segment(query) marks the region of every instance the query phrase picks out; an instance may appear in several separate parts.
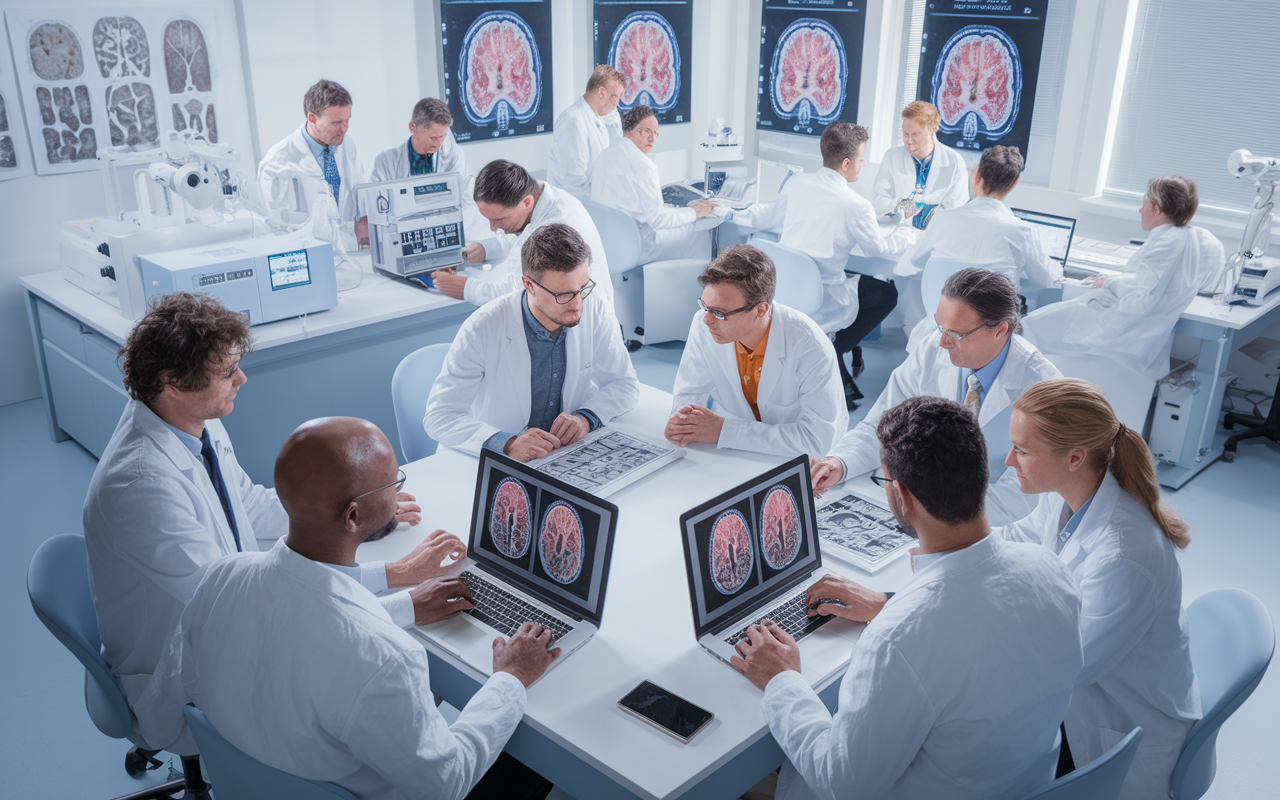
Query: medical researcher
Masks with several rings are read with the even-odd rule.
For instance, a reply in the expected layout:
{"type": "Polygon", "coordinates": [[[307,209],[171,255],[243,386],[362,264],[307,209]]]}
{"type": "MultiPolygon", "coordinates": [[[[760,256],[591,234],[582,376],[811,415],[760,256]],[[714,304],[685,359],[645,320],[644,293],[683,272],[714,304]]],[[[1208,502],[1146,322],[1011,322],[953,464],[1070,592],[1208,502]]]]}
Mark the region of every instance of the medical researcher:
{"type": "Polygon", "coordinates": [[[1188,621],[1182,603],[1182,580],[1177,556],[1190,542],[1187,525],[1161,501],[1152,455],[1141,435],[1117,420],[1101,389],[1087,381],[1065,378],[1041,382],[1027,389],[1015,403],[1010,425],[1011,446],[1006,463],[1015,470],[1023,491],[1040,497],[1032,515],[997,532],[1010,540],[1036,543],[1057,554],[1080,588],[1083,602],[1081,621],[1084,661],[1064,724],[1072,768],[1093,762],[1139,724],[1145,731],[1119,796],[1128,800],[1168,797],[1171,777],[1190,729],[1202,715],[1199,688],[1190,657],[1188,621]]]}
{"type": "Polygon", "coordinates": [[[590,194],[590,173],[592,165],[599,154],[622,138],[622,124],[617,108],[627,82],[625,75],[611,66],[603,64],[595,67],[587,83],[584,95],[576,99],[555,121],[547,168],[547,183],[580,198],[588,198],[590,194]]]}
{"type": "Polygon", "coordinates": [[[420,99],[414,106],[409,124],[410,138],[404,143],[380,153],[375,160],[370,181],[379,182],[419,175],[442,173],[459,173],[459,186],[466,187],[468,179],[465,156],[456,141],[451,130],[453,119],[446,103],[436,98],[420,99]]]}
{"type": "Polygon", "coordinates": [[[763,691],[762,707],[768,726],[787,758],[777,782],[776,797],[791,800],[806,798],[1019,798],[1052,780],[1058,759],[1058,731],[1082,665],[1079,593],[1063,565],[1044,549],[992,535],[983,511],[988,457],[976,418],[960,404],[938,397],[915,397],[885,411],[877,423],[878,456],[888,505],[901,526],[920,541],[911,558],[912,579],[891,598],[832,574],[807,589],[814,614],[832,614],[867,623],[853,649],[834,716],[801,675],[800,653],[793,638],[771,621],[750,628],[732,663],[763,691]]]}
{"type": "Polygon", "coordinates": [[[935,331],[931,339],[915,349],[891,375],[887,387],[862,421],[844,435],[826,457],[814,462],[811,472],[814,489],[819,493],[846,479],[869,473],[879,462],[875,428],[883,412],[910,397],[929,395],[956,401],[976,412],[991,459],[988,471],[991,480],[985,505],[988,519],[995,525],[1007,524],[1026,516],[1035,507],[1036,499],[1022,494],[1013,471],[1003,466],[1003,456],[1008,450],[1008,425],[1013,403],[1027,387],[1041,380],[1062,377],[1059,370],[1018,334],[1020,315],[1018,298],[1007,278],[987,269],[969,268],[953,274],[944,286],[934,318],[935,331]]]}
{"type": "MultiPolygon", "coordinates": [[[[231,413],[238,391],[247,382],[239,362],[252,344],[247,320],[210,297],[179,292],[163,296],[135,325],[121,351],[125,386],[131,396],[93,475],[82,511],[89,575],[105,659],[144,727],[147,713],[136,703],[148,686],[183,609],[210,563],[223,555],[255,551],[284,534],[288,522],[275,491],[253,483],[236,461],[234,450],[220,419],[231,413]]],[[[456,536],[437,530],[400,562],[362,564],[350,573],[373,592],[418,584],[439,574],[443,559],[461,557],[467,548],[456,536]]],[[[383,598],[391,616],[401,627],[422,621],[408,592],[383,598]]],[[[411,495],[400,493],[397,520],[416,525],[422,516],[411,495]]]]}
{"type": "Polygon", "coordinates": [[[874,207],[881,216],[895,216],[900,213],[918,230],[926,230],[935,209],[957,208],[968,202],[968,170],[959,153],[937,141],[936,136],[942,118],[936,107],[924,101],[913,101],[901,111],[903,146],[891,148],[886,152],[874,185],[874,207]]]}

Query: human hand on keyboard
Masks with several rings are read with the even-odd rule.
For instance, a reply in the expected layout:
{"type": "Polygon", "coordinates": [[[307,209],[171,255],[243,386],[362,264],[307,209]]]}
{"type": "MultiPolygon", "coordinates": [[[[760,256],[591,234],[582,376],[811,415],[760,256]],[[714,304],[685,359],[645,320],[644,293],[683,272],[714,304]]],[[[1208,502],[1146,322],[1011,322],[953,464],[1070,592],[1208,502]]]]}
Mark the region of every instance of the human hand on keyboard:
{"type": "Polygon", "coordinates": [[[470,588],[460,578],[455,577],[430,580],[410,590],[409,594],[413,602],[416,625],[425,625],[445,619],[472,607],[470,588]]]}
{"type": "Polygon", "coordinates": [[[806,596],[810,616],[823,615],[833,615],[859,622],[867,622],[874,618],[887,601],[887,595],[869,589],[843,577],[828,573],[824,575],[807,589],[806,596]]]}
{"type": "Polygon", "coordinates": [[[736,654],[729,663],[741,672],[756,686],[763,691],[775,675],[790,670],[799,672],[801,668],[800,652],[794,638],[773,621],[766,619],[761,624],[748,628],[746,637],[735,645],[736,654]]]}
{"type": "Polygon", "coordinates": [[[498,636],[493,642],[493,669],[495,673],[500,671],[509,673],[521,681],[526,688],[540,677],[555,658],[560,656],[561,648],[548,649],[551,639],[551,632],[537,623],[525,622],[507,641],[498,636]]]}

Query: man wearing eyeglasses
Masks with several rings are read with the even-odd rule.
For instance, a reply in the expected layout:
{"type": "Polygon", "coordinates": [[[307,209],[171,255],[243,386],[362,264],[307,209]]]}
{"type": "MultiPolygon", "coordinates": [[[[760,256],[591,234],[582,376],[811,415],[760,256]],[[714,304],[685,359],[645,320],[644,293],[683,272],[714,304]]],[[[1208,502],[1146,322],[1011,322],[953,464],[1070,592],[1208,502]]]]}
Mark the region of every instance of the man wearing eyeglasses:
{"type": "Polygon", "coordinates": [[[908,398],[927,395],[958,401],[976,414],[986,440],[990,480],[986,503],[987,515],[992,526],[1006,525],[1024,517],[1035,508],[1037,496],[1021,494],[1015,471],[1002,465],[1010,448],[1009,421],[1013,403],[1026,387],[1042,380],[1061,377],[1060,371],[1020,334],[1020,300],[1011,282],[995,271],[970,267],[952,275],[944,286],[934,318],[937,332],[933,339],[921,343],[891,375],[888,385],[863,420],[845,434],[826,457],[813,461],[811,475],[815,491],[819,493],[848,478],[866,474],[880,463],[875,428],[883,412],[908,398]]]}
{"type": "MultiPolygon", "coordinates": [[[[135,711],[170,640],[181,613],[210,563],[224,555],[255,551],[287,532],[287,518],[274,490],[255,484],[239,465],[221,419],[232,412],[236,395],[247,379],[239,363],[252,344],[247,320],[210,297],[179,292],[164,296],[138,321],[121,351],[125,387],[131,396],[96,469],[84,503],[83,518],[90,580],[105,658],[135,711]]],[[[455,535],[437,530],[400,562],[359,564],[351,574],[374,592],[419,584],[440,574],[443,560],[465,556],[466,547],[455,535]]],[[[428,607],[402,592],[385,598],[390,615],[402,626],[428,621],[428,607]]],[[[422,517],[412,495],[400,493],[397,521],[416,525],[422,517]]]]}
{"type": "Polygon", "coordinates": [[[558,448],[572,443],[635,406],[639,396],[639,382],[619,332],[612,306],[597,295],[589,272],[594,253],[574,227],[554,222],[534,230],[521,249],[523,291],[503,296],[475,312],[462,324],[429,395],[424,416],[425,431],[438,442],[474,455],[485,447],[525,463],[543,457],[558,448]]]}
{"type": "Polygon", "coordinates": [[[774,301],[776,274],[774,264],[765,253],[750,245],[736,245],[725,248],[697,279],[703,287],[700,312],[694,315],[675,381],[673,410],[665,430],[666,438],[682,447],[698,441],[728,448],[787,456],[826,453],[848,427],[848,414],[833,348],[817,324],[810,317],[774,301]],[[717,411],[707,408],[713,401],[717,411]]]}

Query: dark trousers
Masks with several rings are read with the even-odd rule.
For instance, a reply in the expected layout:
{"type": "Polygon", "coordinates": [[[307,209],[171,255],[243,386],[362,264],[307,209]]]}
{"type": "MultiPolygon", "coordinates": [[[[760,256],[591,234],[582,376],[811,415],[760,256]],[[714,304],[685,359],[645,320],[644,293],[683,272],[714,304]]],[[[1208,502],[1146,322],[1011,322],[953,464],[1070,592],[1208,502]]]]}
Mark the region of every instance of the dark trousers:
{"type": "Polygon", "coordinates": [[[553,787],[551,783],[504,751],[467,796],[466,800],[543,800],[550,792],[553,787]]]}
{"type": "Polygon", "coordinates": [[[1059,759],[1057,768],[1055,778],[1060,778],[1076,770],[1072,754],[1069,746],[1065,729],[1065,722],[1061,727],[1061,746],[1059,759]]]}
{"type": "Polygon", "coordinates": [[[859,310],[856,319],[847,327],[837,332],[834,338],[834,343],[842,379],[852,383],[852,377],[845,365],[843,355],[850,352],[896,308],[898,293],[893,281],[884,281],[863,274],[858,281],[858,292],[859,310]]]}

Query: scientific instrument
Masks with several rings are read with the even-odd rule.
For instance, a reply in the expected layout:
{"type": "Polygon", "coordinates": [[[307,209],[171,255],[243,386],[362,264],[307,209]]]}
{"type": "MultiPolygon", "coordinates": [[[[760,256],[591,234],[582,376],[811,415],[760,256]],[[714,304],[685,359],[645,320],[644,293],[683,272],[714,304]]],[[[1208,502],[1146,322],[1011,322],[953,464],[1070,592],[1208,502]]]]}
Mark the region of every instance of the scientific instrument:
{"type": "Polygon", "coordinates": [[[361,207],[367,211],[372,264],[375,269],[393,277],[418,280],[421,285],[430,286],[427,276],[436,270],[455,267],[464,263],[463,248],[466,241],[462,213],[463,198],[459,173],[436,173],[356,186],[361,207]]]}
{"type": "Polygon", "coordinates": [[[1225,299],[1230,302],[1242,302],[1247,305],[1260,306],[1269,292],[1280,286],[1280,259],[1265,255],[1273,222],[1272,218],[1275,202],[1276,185],[1280,182],[1280,158],[1273,157],[1265,158],[1257,157],[1247,150],[1242,149],[1232,152],[1228,158],[1228,170],[1237,178],[1253,178],[1257,187],[1250,216],[1243,233],[1240,250],[1227,259],[1226,287],[1235,287],[1225,299]]]}

